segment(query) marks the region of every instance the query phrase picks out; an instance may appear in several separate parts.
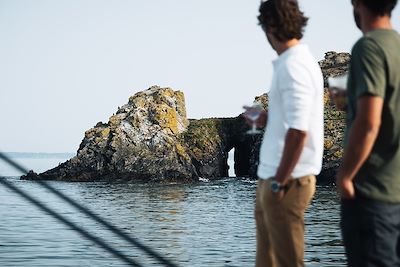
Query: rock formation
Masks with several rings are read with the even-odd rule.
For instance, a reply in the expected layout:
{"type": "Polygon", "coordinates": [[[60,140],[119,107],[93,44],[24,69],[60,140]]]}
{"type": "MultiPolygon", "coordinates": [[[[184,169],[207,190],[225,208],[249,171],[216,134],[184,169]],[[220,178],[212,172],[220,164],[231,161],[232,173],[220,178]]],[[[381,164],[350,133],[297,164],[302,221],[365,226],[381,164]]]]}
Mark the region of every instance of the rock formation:
{"type": "MultiPolygon", "coordinates": [[[[57,167],[40,174],[31,172],[21,179],[45,179],[75,181],[114,180],[177,181],[196,181],[201,177],[209,179],[228,176],[228,153],[231,149],[235,148],[235,172],[237,176],[246,176],[255,177],[259,151],[262,135],[251,136],[245,134],[248,127],[241,116],[233,118],[214,118],[195,120],[187,120],[183,93],[172,89],[153,86],[147,90],[140,92],[129,98],[128,103],[120,108],[115,115],[110,117],[108,123],[99,123],[93,128],[85,132],[85,137],[81,143],[76,156],[57,167]]],[[[344,112],[337,111],[329,102],[329,97],[325,91],[325,146],[323,171],[320,176],[321,180],[331,181],[342,154],[341,142],[343,137],[344,123],[344,112]]],[[[343,53],[328,52],[320,63],[326,82],[327,77],[339,75],[347,71],[348,62],[350,58],[349,54],[343,53]]],[[[268,100],[266,94],[255,98],[255,101],[267,108],[268,100]]]]}
{"type": "Polygon", "coordinates": [[[324,115],[324,154],[322,171],[318,178],[321,183],[330,183],[332,182],[343,155],[343,141],[345,126],[345,112],[337,110],[329,99],[329,95],[327,89],[327,78],[345,74],[347,73],[350,59],[350,54],[346,53],[327,52],[324,59],[319,62],[324,77],[325,87],[325,91],[324,100],[325,104],[324,115]]]}
{"type": "Polygon", "coordinates": [[[85,136],[75,157],[55,168],[38,175],[31,173],[22,178],[33,179],[51,179],[75,181],[90,181],[102,179],[109,179],[113,180],[122,179],[159,180],[170,179],[189,180],[196,179],[198,176],[193,166],[184,141],[183,133],[187,131],[189,121],[187,120],[183,93],[174,91],[169,88],[162,88],[155,86],[131,96],[127,104],[118,109],[115,115],[110,117],[108,123],[99,123],[93,128],[85,132],[85,136]]]}

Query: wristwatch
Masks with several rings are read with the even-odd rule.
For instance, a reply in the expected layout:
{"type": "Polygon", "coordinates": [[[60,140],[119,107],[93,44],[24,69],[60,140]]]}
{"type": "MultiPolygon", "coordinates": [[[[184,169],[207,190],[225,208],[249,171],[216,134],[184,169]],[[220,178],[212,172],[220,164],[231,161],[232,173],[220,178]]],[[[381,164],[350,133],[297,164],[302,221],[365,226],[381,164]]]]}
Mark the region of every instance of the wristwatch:
{"type": "Polygon", "coordinates": [[[277,193],[281,191],[282,190],[284,190],[284,186],[280,183],[274,179],[272,179],[270,184],[270,188],[273,193],[277,193]]]}

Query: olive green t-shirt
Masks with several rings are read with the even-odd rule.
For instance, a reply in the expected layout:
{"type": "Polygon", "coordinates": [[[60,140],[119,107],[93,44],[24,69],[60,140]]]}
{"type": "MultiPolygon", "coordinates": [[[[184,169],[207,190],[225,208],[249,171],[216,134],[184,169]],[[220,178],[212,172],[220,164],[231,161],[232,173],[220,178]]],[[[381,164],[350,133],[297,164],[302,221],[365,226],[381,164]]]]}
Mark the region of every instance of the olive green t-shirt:
{"type": "Polygon", "coordinates": [[[354,181],[357,192],[365,197],[391,203],[400,203],[400,36],[395,30],[379,29],[367,33],[355,44],[352,50],[352,57],[350,63],[348,86],[348,101],[347,124],[347,131],[349,131],[356,116],[357,98],[367,95],[377,96],[382,97],[384,101],[381,124],[379,132],[371,153],[357,174],[354,181]]]}

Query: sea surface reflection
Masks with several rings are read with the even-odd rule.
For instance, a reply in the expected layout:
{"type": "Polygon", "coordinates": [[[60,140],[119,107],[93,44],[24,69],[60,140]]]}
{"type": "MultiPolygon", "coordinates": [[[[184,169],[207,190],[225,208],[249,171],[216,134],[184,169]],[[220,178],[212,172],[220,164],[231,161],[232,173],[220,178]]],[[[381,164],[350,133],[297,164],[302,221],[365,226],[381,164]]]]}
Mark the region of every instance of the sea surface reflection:
{"type": "MultiPolygon", "coordinates": [[[[225,178],[211,182],[205,181],[194,184],[163,184],[123,183],[80,183],[50,182],[54,187],[83,204],[115,225],[167,257],[180,266],[234,266],[241,267],[254,265],[255,244],[255,227],[253,215],[256,182],[245,178],[225,178]]],[[[0,266],[126,266],[120,261],[47,215],[0,185],[0,266]]],[[[333,187],[318,187],[316,195],[306,215],[306,249],[305,258],[307,266],[346,266],[339,228],[339,201],[333,187]]],[[[110,233],[43,189],[35,182],[18,180],[17,177],[6,177],[7,180],[38,198],[51,207],[110,243],[145,266],[162,266],[139,251],[110,233]]]]}

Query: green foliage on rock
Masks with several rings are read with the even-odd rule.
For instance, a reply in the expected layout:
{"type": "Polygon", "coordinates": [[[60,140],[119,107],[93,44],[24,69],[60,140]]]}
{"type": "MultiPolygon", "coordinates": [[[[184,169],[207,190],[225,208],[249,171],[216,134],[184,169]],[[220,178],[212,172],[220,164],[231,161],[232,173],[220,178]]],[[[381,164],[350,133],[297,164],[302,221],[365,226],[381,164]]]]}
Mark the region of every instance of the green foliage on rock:
{"type": "MultiPolygon", "coordinates": [[[[181,181],[196,180],[200,177],[211,178],[228,176],[228,152],[235,147],[235,170],[241,175],[255,177],[259,151],[262,135],[250,136],[245,134],[248,126],[240,115],[234,118],[212,118],[189,121],[186,116],[186,110],[183,92],[157,86],[153,86],[130,97],[127,104],[118,108],[116,114],[110,117],[108,123],[99,123],[94,127],[85,132],[85,136],[80,145],[77,156],[55,168],[38,175],[34,174],[28,175],[25,179],[52,179],[76,181],[89,181],[103,179],[115,180],[120,179],[155,181],[163,181],[172,180],[181,181]]],[[[324,117],[325,123],[324,162],[322,175],[332,179],[332,174],[336,169],[343,154],[343,136],[345,125],[345,112],[338,111],[330,102],[326,87],[324,96],[325,106],[324,117]]],[[[350,55],[345,53],[328,52],[320,63],[326,85],[327,77],[339,75],[347,72],[350,55]]],[[[268,105],[268,96],[264,94],[255,98],[254,102],[259,103],[266,109],[268,105]]]]}
{"type": "Polygon", "coordinates": [[[221,134],[219,130],[221,123],[220,121],[213,119],[201,119],[199,120],[190,120],[190,122],[187,130],[184,134],[185,141],[192,153],[196,158],[200,158],[206,155],[211,153],[215,153],[220,145],[221,139],[221,134]]]}

